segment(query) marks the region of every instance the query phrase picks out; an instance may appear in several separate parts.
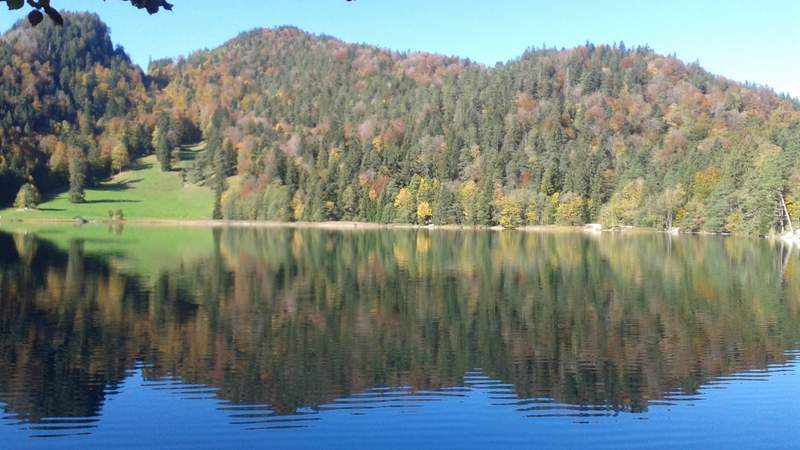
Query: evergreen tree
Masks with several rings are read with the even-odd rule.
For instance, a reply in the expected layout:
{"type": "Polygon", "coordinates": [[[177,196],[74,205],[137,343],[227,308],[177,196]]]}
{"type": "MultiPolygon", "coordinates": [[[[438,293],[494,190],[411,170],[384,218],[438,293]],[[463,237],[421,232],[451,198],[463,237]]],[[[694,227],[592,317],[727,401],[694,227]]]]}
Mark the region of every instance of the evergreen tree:
{"type": "Polygon", "coordinates": [[[455,224],[460,224],[462,221],[459,212],[459,207],[456,195],[451,189],[446,186],[442,186],[436,201],[433,213],[433,221],[436,225],[455,224]]]}
{"type": "Polygon", "coordinates": [[[493,224],[493,210],[492,206],[493,188],[491,184],[485,181],[477,199],[476,212],[476,224],[488,226],[493,224]]]}
{"type": "Polygon", "coordinates": [[[226,188],[225,159],[223,152],[218,151],[214,163],[214,193],[215,197],[214,202],[214,206],[212,214],[212,218],[215,220],[220,220],[224,218],[222,207],[222,197],[226,188]]]}
{"type": "Polygon", "coordinates": [[[224,183],[220,181],[215,182],[214,191],[215,196],[214,199],[214,205],[212,213],[212,219],[217,220],[223,219],[222,204],[222,195],[224,191],[224,183]]]}
{"type": "Polygon", "coordinates": [[[162,171],[167,172],[171,170],[171,162],[172,158],[171,149],[171,144],[169,138],[170,128],[169,116],[165,113],[160,114],[153,132],[153,137],[152,144],[158,161],[162,171]]]}
{"type": "Polygon", "coordinates": [[[84,187],[86,180],[86,173],[87,167],[86,158],[83,152],[80,148],[72,146],[68,151],[69,188],[69,198],[71,203],[83,203],[85,200],[84,187]]]}

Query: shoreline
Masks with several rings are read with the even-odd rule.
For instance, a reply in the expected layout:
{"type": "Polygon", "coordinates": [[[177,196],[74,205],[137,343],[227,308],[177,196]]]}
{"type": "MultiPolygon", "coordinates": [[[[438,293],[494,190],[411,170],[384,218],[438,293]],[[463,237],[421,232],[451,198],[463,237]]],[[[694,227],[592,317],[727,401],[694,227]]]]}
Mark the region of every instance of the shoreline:
{"type": "MultiPolygon", "coordinates": [[[[91,225],[117,225],[165,227],[231,228],[282,228],[344,230],[376,230],[380,229],[433,230],[505,230],[499,226],[457,225],[423,225],[396,223],[381,223],[350,221],[296,222],[229,220],[193,219],[127,219],[122,221],[102,220],[91,220],[81,221],[73,219],[0,219],[0,226],[11,224],[58,225],[72,225],[76,226],[91,225]]],[[[550,226],[539,226],[535,227],[522,227],[518,228],[556,229],[555,228],[578,230],[582,227],[550,226]]]]}
{"type": "MultiPolygon", "coordinates": [[[[302,229],[313,229],[345,231],[384,230],[476,231],[507,231],[541,233],[580,233],[597,236],[607,233],[617,234],[654,233],[676,235],[668,231],[642,227],[601,228],[603,230],[590,230],[582,225],[527,225],[508,230],[500,226],[466,225],[449,224],[445,225],[424,225],[393,223],[381,223],[350,221],[300,222],[194,219],[127,219],[123,221],[99,220],[91,220],[81,221],[73,219],[0,219],[0,227],[11,224],[92,226],[97,225],[112,226],[116,225],[140,227],[175,227],[198,228],[242,228],[265,229],[287,228],[302,229]]],[[[731,233],[716,233],[701,231],[697,232],[680,232],[681,235],[731,236],[731,233]]]]}
{"type": "MultiPolygon", "coordinates": [[[[508,229],[498,226],[445,224],[447,225],[423,225],[399,223],[383,223],[352,221],[294,222],[194,219],[127,219],[122,221],[104,220],[44,219],[0,219],[0,226],[11,224],[55,225],[71,225],[75,226],[94,225],[114,225],[182,227],[219,228],[281,228],[347,230],[373,230],[386,229],[409,230],[444,230],[467,231],[486,231],[565,232],[584,231],[584,226],[558,225],[529,225],[518,227],[514,229],[508,229]]],[[[627,232],[646,231],[658,231],[653,229],[635,227],[623,230],[602,229],[606,232],[621,231],[627,232]]]]}

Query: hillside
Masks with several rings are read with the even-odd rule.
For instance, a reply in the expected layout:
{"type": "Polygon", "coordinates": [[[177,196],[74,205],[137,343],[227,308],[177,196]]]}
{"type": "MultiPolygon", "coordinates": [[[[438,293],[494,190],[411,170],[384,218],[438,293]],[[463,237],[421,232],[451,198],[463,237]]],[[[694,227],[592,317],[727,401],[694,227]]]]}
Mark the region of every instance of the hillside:
{"type": "MultiPolygon", "coordinates": [[[[246,32],[217,49],[152,64],[145,77],[138,73],[121,51],[104,44],[102,53],[80,53],[96,28],[105,44],[108,30],[93,16],[73,16],[59,37],[47,26],[31,31],[19,26],[3,37],[0,59],[14,57],[14,70],[24,72],[24,63],[46,67],[48,58],[24,51],[22,42],[70,41],[59,58],[69,62],[79,53],[86,65],[73,68],[79,75],[89,69],[117,79],[98,84],[85,99],[80,83],[49,85],[45,77],[34,78],[49,92],[64,93],[76,106],[68,113],[40,109],[21,122],[16,115],[3,124],[3,169],[18,187],[28,174],[43,191],[74,184],[61,143],[79,147],[91,167],[86,185],[97,184],[114,171],[114,149],[121,146],[133,157],[154,152],[162,162],[176,145],[205,138],[208,149],[187,169],[192,181],[205,183],[216,191],[216,213],[230,219],[307,220],[355,220],[384,222],[498,224],[511,227],[527,224],[577,224],[600,221],[608,225],[680,226],[684,229],[762,234],[782,224],[776,212],[778,194],[786,195],[792,212],[800,211],[800,114],[796,103],[765,88],[738,84],[644,47],[588,45],[568,50],[532,49],[514,61],[491,68],[460,59],[428,54],[392,52],[284,28],[246,32]],[[81,130],[82,139],[54,124],[64,120],[81,130]],[[96,100],[126,98],[121,107],[115,102],[96,100]],[[103,97],[110,85],[122,89],[103,97]],[[236,185],[224,182],[235,175],[236,185]]],[[[25,92],[25,76],[5,76],[0,92],[25,92]]],[[[17,189],[3,189],[7,204],[17,189]]],[[[36,102],[18,95],[17,106],[36,102]]]]}
{"type": "Polygon", "coordinates": [[[149,142],[149,130],[135,119],[139,112],[148,108],[149,101],[143,73],[120,48],[115,49],[110,39],[108,28],[96,16],[68,14],[64,17],[68,24],[63,29],[46,22],[34,30],[25,22],[20,22],[0,38],[0,137],[0,204],[10,204],[19,186],[27,177],[32,176],[41,190],[49,191],[66,186],[70,175],[69,166],[71,159],[80,168],[87,182],[91,183],[111,173],[111,150],[124,139],[129,158],[137,155],[133,149],[143,148],[145,142],[149,142]]]}
{"type": "MultiPolygon", "coordinates": [[[[797,105],[767,89],[740,85],[647,49],[590,45],[568,50],[529,50],[517,60],[491,68],[437,55],[396,53],[308,34],[293,28],[249,31],[215,50],[195,53],[188,58],[154,64],[149,75],[168,82],[157,102],[185,113],[206,129],[211,149],[218,148],[221,169],[242,176],[241,187],[225,196],[224,213],[230,218],[309,220],[359,220],[389,222],[496,224],[506,225],[595,222],[663,227],[671,224],[693,230],[765,233],[776,224],[776,200],[779,192],[797,198],[800,133],[797,105]]],[[[212,150],[205,167],[214,167],[212,150]]]]}
{"type": "MultiPolygon", "coordinates": [[[[154,151],[154,132],[164,120],[154,112],[152,98],[158,93],[157,89],[121,48],[113,45],[108,27],[94,14],[64,14],[66,24],[63,28],[46,21],[33,29],[26,21],[19,22],[0,38],[0,188],[0,205],[8,206],[13,202],[18,189],[26,180],[30,180],[46,195],[69,189],[69,197],[73,200],[85,200],[85,189],[107,180],[110,176],[127,168],[131,162],[154,151]]],[[[174,148],[183,143],[200,140],[195,130],[183,127],[182,118],[174,118],[171,134],[162,136],[164,145],[174,148]]]]}

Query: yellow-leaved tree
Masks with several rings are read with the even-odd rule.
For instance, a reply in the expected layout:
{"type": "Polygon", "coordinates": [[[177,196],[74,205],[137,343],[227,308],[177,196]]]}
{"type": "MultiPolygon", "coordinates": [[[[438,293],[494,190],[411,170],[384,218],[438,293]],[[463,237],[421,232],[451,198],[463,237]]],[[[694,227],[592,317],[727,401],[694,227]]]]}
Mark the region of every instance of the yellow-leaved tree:
{"type": "Polygon", "coordinates": [[[421,201],[418,205],[416,213],[417,217],[418,224],[427,224],[430,220],[433,213],[432,209],[427,201],[421,201]]]}
{"type": "Polygon", "coordinates": [[[112,170],[118,173],[127,167],[130,163],[130,159],[129,152],[127,146],[121,142],[113,148],[111,155],[111,160],[112,170]]]}

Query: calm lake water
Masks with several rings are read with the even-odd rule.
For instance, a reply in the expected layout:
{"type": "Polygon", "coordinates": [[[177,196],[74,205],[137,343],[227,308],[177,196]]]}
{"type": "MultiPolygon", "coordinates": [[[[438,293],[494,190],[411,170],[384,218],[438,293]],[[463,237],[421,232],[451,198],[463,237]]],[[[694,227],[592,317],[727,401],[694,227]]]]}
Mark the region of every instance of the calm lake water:
{"type": "Polygon", "coordinates": [[[0,231],[0,448],[210,447],[215,448],[445,448],[796,447],[800,437],[800,254],[762,240],[646,234],[633,235],[531,234],[519,232],[365,231],[64,227],[0,231]]]}

